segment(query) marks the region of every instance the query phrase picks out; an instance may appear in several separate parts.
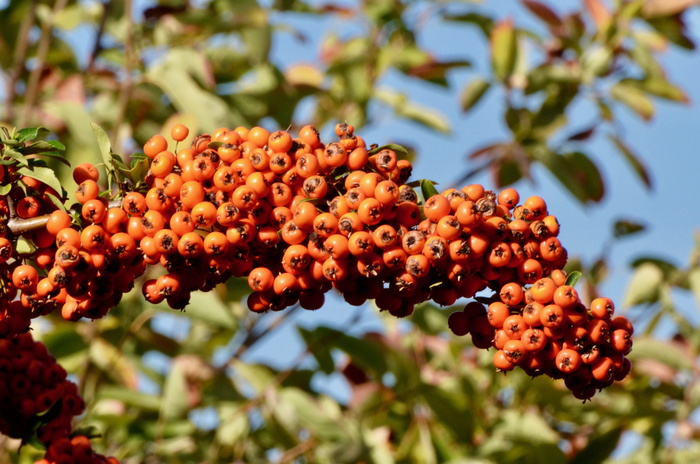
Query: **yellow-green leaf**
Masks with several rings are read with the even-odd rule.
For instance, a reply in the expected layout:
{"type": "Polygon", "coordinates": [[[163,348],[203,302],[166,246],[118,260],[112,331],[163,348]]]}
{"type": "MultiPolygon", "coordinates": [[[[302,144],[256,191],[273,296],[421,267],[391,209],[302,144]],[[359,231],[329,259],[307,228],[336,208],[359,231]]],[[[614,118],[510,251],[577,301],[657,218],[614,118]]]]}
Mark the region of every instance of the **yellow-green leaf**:
{"type": "Polygon", "coordinates": [[[513,72],[517,59],[517,40],[516,33],[512,19],[507,19],[495,25],[491,33],[490,39],[492,68],[495,76],[500,80],[505,82],[513,72]]]}

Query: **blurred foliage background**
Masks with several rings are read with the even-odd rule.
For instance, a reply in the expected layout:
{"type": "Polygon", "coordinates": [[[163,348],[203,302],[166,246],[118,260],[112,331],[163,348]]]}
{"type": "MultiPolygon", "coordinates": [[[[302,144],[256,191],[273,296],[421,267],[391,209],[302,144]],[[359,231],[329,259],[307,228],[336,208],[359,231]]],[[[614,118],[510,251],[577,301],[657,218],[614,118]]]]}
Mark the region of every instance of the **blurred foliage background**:
{"type": "MultiPolygon", "coordinates": [[[[426,131],[447,136],[462,129],[441,108],[413,98],[411,82],[443,89],[464,113],[480,113],[482,97],[497,94],[502,103],[503,139],[477,140],[481,147],[467,150],[467,163],[450,167],[462,184],[487,173],[494,189],[531,179],[536,168],[548,171],[559,181],[559,192],[592,209],[609,197],[610,187],[588,142],[603,139],[644,187],[653,188],[653,176],[626,131],[628,113],[651,121],[661,100],[686,104],[690,100],[660,57],[671,48],[695,53],[696,39],[687,26],[688,15],[697,14],[697,2],[686,0],[584,0],[577,2],[520,1],[518,16],[499,15],[495,2],[442,1],[162,0],[157,1],[35,0],[0,2],[0,67],[4,83],[0,121],[10,127],[47,126],[68,148],[70,162],[101,161],[90,121],[109,132],[115,152],[136,153],[148,138],[181,121],[196,134],[239,125],[297,129],[310,122],[326,132],[340,120],[353,124],[361,135],[389,118],[411,121],[415,130],[400,141],[410,146],[426,131]],[[474,32],[475,42],[463,44],[464,55],[445,59],[424,44],[428,21],[474,32]],[[305,52],[274,60],[273,48],[291,41],[305,52]],[[469,79],[456,83],[453,72],[470,68],[469,79]],[[576,116],[583,106],[589,123],[582,127],[576,116]]],[[[53,319],[34,330],[78,383],[89,407],[81,423],[102,436],[94,446],[129,463],[266,462],[371,463],[700,463],[699,333],[693,319],[700,304],[700,242],[683,266],[655,257],[634,260],[624,300],[617,303],[637,324],[631,376],[582,405],[558,381],[494,372],[489,353],[475,351],[468,339],[447,334],[446,318],[453,311],[425,303],[408,321],[380,315],[365,323],[372,307],[354,308],[332,299],[334,324],[322,319],[313,327],[294,323],[295,310],[261,316],[250,314],[241,303],[247,285],[233,281],[211,293],[196,295],[185,313],[146,304],[136,291],[106,318],[92,323],[67,324],[53,319]],[[248,354],[281,330],[293,333],[298,357],[282,364],[257,361],[248,354]],[[679,308],[678,295],[697,306],[679,308]]],[[[587,300],[597,297],[609,274],[609,248],[630,235],[644,233],[645,223],[615,219],[611,242],[601,253],[572,259],[570,267],[584,272],[579,288],[587,300]]],[[[1,462],[32,462],[41,453],[0,437],[1,462]]],[[[74,188],[68,171],[56,165],[68,192],[74,188]]],[[[291,347],[267,343],[271,358],[291,347]]],[[[693,196],[685,200],[692,216],[693,196]]]]}

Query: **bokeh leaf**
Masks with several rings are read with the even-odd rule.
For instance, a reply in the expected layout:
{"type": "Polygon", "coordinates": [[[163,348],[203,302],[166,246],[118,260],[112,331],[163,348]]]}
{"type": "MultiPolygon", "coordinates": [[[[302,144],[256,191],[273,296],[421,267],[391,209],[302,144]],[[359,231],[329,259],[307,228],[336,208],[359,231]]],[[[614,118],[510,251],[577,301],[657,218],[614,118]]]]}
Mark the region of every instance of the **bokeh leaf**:
{"type": "Polygon", "coordinates": [[[490,88],[490,82],[480,77],[475,78],[466,85],[463,90],[460,99],[462,111],[466,112],[473,108],[477,104],[490,88]]]}
{"type": "Polygon", "coordinates": [[[493,71],[495,77],[503,82],[506,82],[514,70],[517,59],[517,40],[515,28],[512,20],[508,19],[497,23],[491,32],[490,40],[491,52],[491,64],[493,71]]]}
{"type": "Polygon", "coordinates": [[[627,220],[619,220],[614,223],[613,228],[613,234],[615,238],[618,238],[627,236],[641,232],[645,230],[645,225],[633,221],[627,220]]]}
{"type": "Polygon", "coordinates": [[[177,357],[172,364],[164,385],[160,409],[160,416],[161,420],[168,421],[185,417],[189,409],[188,394],[186,381],[183,366],[177,362],[177,357]]]}
{"type": "Polygon", "coordinates": [[[654,303],[658,300],[661,284],[663,281],[663,273],[658,267],[651,263],[646,262],[641,264],[636,268],[625,292],[624,303],[625,306],[632,306],[642,304],[654,303]]]}
{"type": "Polygon", "coordinates": [[[643,181],[647,188],[651,188],[652,184],[651,177],[647,169],[641,161],[625,143],[618,137],[614,135],[609,135],[609,138],[630,165],[639,178],[643,181]]]}
{"type": "Polygon", "coordinates": [[[632,85],[629,82],[619,81],[611,88],[610,93],[612,97],[625,105],[639,116],[645,120],[651,119],[654,114],[654,106],[651,100],[646,93],[641,90],[636,86],[632,85]]]}

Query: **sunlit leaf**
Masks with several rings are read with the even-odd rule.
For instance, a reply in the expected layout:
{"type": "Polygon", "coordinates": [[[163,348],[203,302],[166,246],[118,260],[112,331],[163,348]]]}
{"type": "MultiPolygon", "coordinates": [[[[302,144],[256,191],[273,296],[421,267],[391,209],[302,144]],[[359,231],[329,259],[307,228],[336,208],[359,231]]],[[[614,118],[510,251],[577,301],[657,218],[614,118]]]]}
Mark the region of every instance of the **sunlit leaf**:
{"type": "Polygon", "coordinates": [[[688,280],[689,286],[695,298],[697,306],[700,307],[700,267],[697,266],[690,270],[688,276],[688,280]]]}
{"type": "Polygon", "coordinates": [[[104,129],[97,124],[93,122],[91,125],[94,134],[101,154],[102,155],[102,159],[106,166],[111,166],[112,158],[112,152],[111,143],[107,134],[104,129]]]}
{"type": "Polygon", "coordinates": [[[192,292],[190,299],[190,304],[184,313],[184,315],[195,320],[200,320],[221,328],[234,330],[238,327],[238,323],[230,307],[222,301],[215,292],[192,292]]]}
{"type": "Polygon", "coordinates": [[[172,364],[164,385],[163,390],[160,409],[160,417],[167,421],[184,417],[189,409],[187,385],[182,364],[177,363],[177,358],[172,364]]]}
{"type": "Polygon", "coordinates": [[[643,256],[633,260],[630,265],[634,268],[637,268],[642,265],[646,264],[650,264],[657,267],[664,275],[665,280],[670,281],[674,275],[679,272],[678,267],[672,263],[666,260],[660,258],[648,256],[643,256]]]}
{"type": "Polygon", "coordinates": [[[650,263],[643,263],[637,267],[628,285],[625,293],[624,302],[624,306],[632,306],[640,304],[653,303],[657,301],[659,297],[660,287],[663,280],[663,274],[658,267],[650,263]]]}
{"type": "Polygon", "coordinates": [[[491,63],[494,74],[496,78],[504,82],[508,79],[513,72],[517,59],[517,41],[515,28],[512,20],[505,20],[495,25],[491,33],[490,39],[491,53],[491,63]]]}
{"type": "Polygon", "coordinates": [[[12,158],[9,160],[2,160],[4,165],[17,164],[21,166],[28,166],[28,161],[25,156],[21,153],[13,149],[5,147],[2,154],[6,157],[12,158]]]}
{"type": "Polygon", "coordinates": [[[162,405],[159,397],[134,390],[115,385],[103,385],[96,393],[96,400],[98,401],[103,399],[116,400],[123,402],[128,405],[134,406],[149,411],[158,411],[162,405]]]}
{"type": "Polygon", "coordinates": [[[27,238],[23,236],[18,236],[15,246],[15,252],[19,255],[27,255],[33,253],[37,248],[32,241],[27,238]]]}
{"type": "Polygon", "coordinates": [[[91,341],[89,351],[89,357],[93,364],[99,367],[105,373],[109,375],[123,385],[133,388],[137,385],[137,373],[134,366],[120,349],[116,347],[102,338],[98,338],[91,341]]]}
{"type": "Polygon", "coordinates": [[[50,133],[49,129],[42,127],[34,127],[32,128],[27,128],[21,129],[17,131],[17,139],[19,142],[40,141],[44,140],[50,133]]]}
{"type": "Polygon", "coordinates": [[[654,105],[647,95],[637,87],[621,81],[613,86],[610,91],[610,96],[624,104],[642,118],[646,120],[651,119],[654,113],[654,105]]]}
{"type": "Polygon", "coordinates": [[[288,387],[280,391],[280,400],[288,403],[293,406],[298,417],[301,425],[308,429],[312,434],[326,440],[336,440],[346,438],[348,433],[347,428],[343,426],[343,423],[338,421],[339,417],[334,417],[326,411],[322,410],[310,395],[296,388],[288,387]]]}
{"type": "Polygon", "coordinates": [[[233,446],[238,442],[245,437],[249,429],[248,417],[244,408],[237,404],[228,402],[220,402],[217,407],[221,423],[216,432],[216,437],[219,442],[229,446],[233,446]]]}
{"type": "Polygon", "coordinates": [[[477,104],[490,88],[490,83],[483,78],[477,77],[468,83],[463,89],[460,100],[461,104],[461,109],[465,112],[470,110],[477,104]]]}
{"type": "Polygon", "coordinates": [[[25,166],[17,169],[17,172],[28,177],[34,178],[50,187],[60,194],[64,190],[53,169],[46,167],[38,166],[34,166],[31,168],[25,166]]]}
{"type": "Polygon", "coordinates": [[[643,80],[629,79],[624,79],[620,82],[624,82],[627,85],[637,88],[642,91],[655,96],[669,100],[684,103],[689,102],[689,98],[683,90],[669,82],[669,81],[662,77],[651,77],[643,80]]]}
{"type": "Polygon", "coordinates": [[[645,359],[652,359],[661,362],[675,370],[692,370],[693,366],[693,360],[689,353],[683,349],[682,345],[669,341],[647,337],[637,337],[634,341],[634,346],[632,352],[627,356],[634,362],[645,359]]]}
{"type": "Polygon", "coordinates": [[[255,391],[259,393],[273,382],[275,375],[271,368],[260,364],[256,364],[245,362],[238,360],[233,360],[232,366],[237,375],[240,375],[255,391]]]}

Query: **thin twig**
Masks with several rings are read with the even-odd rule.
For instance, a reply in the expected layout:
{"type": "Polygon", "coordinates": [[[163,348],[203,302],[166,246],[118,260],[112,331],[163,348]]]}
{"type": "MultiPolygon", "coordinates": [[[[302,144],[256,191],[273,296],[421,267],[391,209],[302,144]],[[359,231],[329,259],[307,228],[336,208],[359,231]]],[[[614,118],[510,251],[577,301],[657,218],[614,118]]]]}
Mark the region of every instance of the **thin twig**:
{"type": "Polygon", "coordinates": [[[39,92],[39,85],[48,52],[50,48],[53,31],[53,20],[60,11],[66,6],[67,0],[56,0],[52,12],[51,19],[42,24],[40,41],[38,47],[35,66],[30,74],[25,95],[25,104],[23,113],[20,122],[20,127],[27,127],[35,107],[39,92]]]}
{"type": "Polygon", "coordinates": [[[102,37],[104,33],[107,18],[109,14],[110,8],[112,1],[107,0],[102,3],[103,8],[102,13],[96,34],[92,51],[90,55],[88,63],[86,67],[86,74],[89,74],[93,68],[97,58],[103,49],[102,44],[102,37]]]}
{"type": "Polygon", "coordinates": [[[132,0],[125,0],[124,5],[124,9],[126,17],[126,26],[124,44],[125,63],[124,70],[124,75],[120,85],[117,116],[112,130],[111,139],[115,143],[119,144],[119,133],[120,127],[125,119],[128,103],[131,97],[132,85],[132,74],[134,67],[133,32],[134,26],[132,14],[132,0]]]}
{"type": "Polygon", "coordinates": [[[301,307],[297,305],[285,311],[277,318],[263,329],[259,331],[254,331],[250,330],[245,338],[227,361],[228,362],[223,363],[220,369],[225,370],[233,361],[241,358],[251,347],[271,333],[300,308],[301,307]]]}
{"type": "Polygon", "coordinates": [[[7,84],[6,95],[6,121],[12,121],[14,118],[14,100],[16,96],[16,89],[18,81],[24,70],[26,57],[30,41],[30,33],[35,18],[36,0],[33,0],[29,6],[29,10],[22,22],[17,38],[12,68],[10,74],[7,84]]]}

